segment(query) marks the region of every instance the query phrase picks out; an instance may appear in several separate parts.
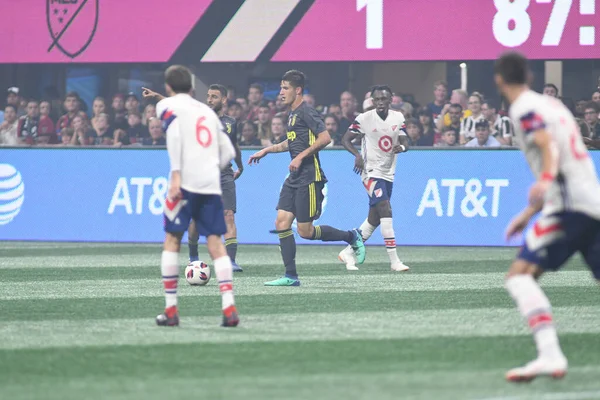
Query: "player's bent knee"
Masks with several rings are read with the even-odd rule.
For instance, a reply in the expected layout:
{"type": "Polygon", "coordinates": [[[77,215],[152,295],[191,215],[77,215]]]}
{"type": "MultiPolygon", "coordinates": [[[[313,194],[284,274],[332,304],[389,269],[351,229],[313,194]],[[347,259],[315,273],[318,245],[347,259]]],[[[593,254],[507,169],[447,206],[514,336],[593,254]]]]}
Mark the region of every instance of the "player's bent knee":
{"type": "Polygon", "coordinates": [[[298,224],[298,230],[297,228],[298,233],[302,238],[307,239],[311,239],[313,238],[313,234],[314,228],[312,225],[304,226],[298,224]]]}
{"type": "Polygon", "coordinates": [[[379,216],[379,218],[391,218],[392,216],[392,211],[390,202],[386,200],[379,202],[375,207],[377,212],[379,216]]]}
{"type": "Polygon", "coordinates": [[[210,256],[214,260],[227,255],[225,247],[220,236],[216,235],[209,235],[207,238],[207,249],[210,256]]]}
{"type": "Polygon", "coordinates": [[[506,276],[506,279],[518,275],[531,275],[536,279],[543,274],[543,270],[540,267],[525,260],[517,259],[512,263],[506,276]]]}

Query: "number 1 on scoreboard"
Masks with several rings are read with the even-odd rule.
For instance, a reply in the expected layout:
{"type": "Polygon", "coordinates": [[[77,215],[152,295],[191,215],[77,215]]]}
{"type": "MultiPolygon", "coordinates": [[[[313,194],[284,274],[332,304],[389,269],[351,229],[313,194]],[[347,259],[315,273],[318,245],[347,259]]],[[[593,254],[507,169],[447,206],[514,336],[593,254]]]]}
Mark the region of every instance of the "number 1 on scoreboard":
{"type": "Polygon", "coordinates": [[[383,0],[357,0],[356,6],[358,11],[360,11],[364,8],[366,8],[366,49],[379,49],[383,48],[383,0]]]}

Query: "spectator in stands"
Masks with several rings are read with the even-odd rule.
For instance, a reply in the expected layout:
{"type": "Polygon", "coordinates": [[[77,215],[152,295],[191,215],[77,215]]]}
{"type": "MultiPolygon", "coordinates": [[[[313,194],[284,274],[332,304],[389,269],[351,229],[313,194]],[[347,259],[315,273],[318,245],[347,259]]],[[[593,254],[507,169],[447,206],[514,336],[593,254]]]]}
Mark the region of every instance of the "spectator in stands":
{"type": "Polygon", "coordinates": [[[112,145],[114,137],[109,124],[110,120],[108,115],[106,113],[102,113],[97,116],[96,123],[93,129],[90,133],[90,144],[97,145],[112,145]]]}
{"type": "Polygon", "coordinates": [[[261,146],[261,140],[257,137],[258,131],[257,126],[253,121],[247,120],[242,123],[241,128],[241,139],[239,143],[240,146],[261,146]]]}
{"type": "Polygon", "coordinates": [[[235,101],[229,101],[228,104],[228,115],[236,120],[237,124],[238,123],[242,120],[243,112],[242,106],[237,102],[235,101]]]}
{"type": "Polygon", "coordinates": [[[257,83],[254,83],[250,85],[248,93],[248,104],[249,110],[246,119],[252,121],[256,120],[258,117],[259,106],[263,103],[264,91],[263,86],[257,83]]]}
{"type": "Polygon", "coordinates": [[[105,99],[103,97],[97,96],[93,101],[92,107],[92,111],[93,115],[90,122],[91,122],[91,126],[94,127],[98,116],[99,115],[107,112],[105,99]]]}
{"type": "Polygon", "coordinates": [[[343,135],[339,131],[339,122],[336,116],[332,114],[327,114],[324,119],[325,127],[329,133],[332,140],[328,147],[335,145],[341,145],[343,135]]]}
{"type": "Polygon", "coordinates": [[[513,126],[511,120],[506,116],[502,116],[498,114],[498,107],[494,101],[488,99],[483,102],[481,109],[483,115],[488,122],[491,128],[491,135],[503,145],[508,146],[512,146],[512,138],[514,134],[513,126]]]}
{"type": "MultiPolygon", "coordinates": [[[[61,116],[62,103],[63,103],[56,87],[54,86],[46,86],[44,89],[44,99],[50,103],[50,112],[49,116],[52,121],[56,124],[56,123],[61,116]]],[[[40,111],[42,114],[42,104],[40,104],[40,111]]]]}
{"type": "Polygon", "coordinates": [[[436,122],[437,128],[439,132],[446,126],[450,126],[450,116],[448,113],[452,104],[459,104],[462,109],[462,113],[461,120],[471,115],[471,111],[467,107],[468,94],[465,90],[457,89],[453,90],[451,95],[450,102],[444,106],[441,113],[436,122]]]}
{"type": "Polygon", "coordinates": [[[584,108],[584,118],[585,122],[588,127],[588,132],[590,133],[586,136],[591,139],[600,139],[600,125],[599,121],[600,107],[597,103],[591,101],[586,104],[584,108]]]}
{"type": "Polygon", "coordinates": [[[444,105],[446,104],[448,92],[448,86],[446,82],[441,80],[434,83],[434,101],[430,103],[426,106],[432,115],[434,120],[441,114],[444,105]]]}
{"type": "Polygon", "coordinates": [[[74,132],[73,128],[64,128],[61,134],[61,144],[64,146],[72,146],[73,140],[74,132]]]}
{"type": "Polygon", "coordinates": [[[55,125],[51,117],[51,103],[47,101],[42,101],[39,106],[40,118],[38,128],[38,135],[47,136],[48,138],[47,143],[52,144],[58,143],[58,138],[56,135],[55,125]]]}
{"type": "Polygon", "coordinates": [[[27,114],[19,118],[17,131],[17,135],[20,142],[25,144],[32,145],[36,144],[38,138],[39,120],[39,106],[37,101],[31,100],[27,106],[27,114]]]}
{"type": "Polygon", "coordinates": [[[74,131],[74,137],[72,142],[74,145],[87,146],[93,144],[93,138],[94,134],[92,129],[89,127],[86,119],[80,115],[76,115],[72,121],[72,127],[74,131]]]}
{"type": "Polygon", "coordinates": [[[599,91],[595,91],[592,95],[592,96],[591,100],[600,105],[600,89],[599,91]]]}
{"type": "Polygon", "coordinates": [[[127,113],[128,114],[135,113],[139,113],[139,100],[137,96],[134,92],[129,92],[126,98],[125,103],[125,109],[127,113]]]}
{"type": "Polygon", "coordinates": [[[63,106],[66,112],[58,121],[56,125],[57,130],[57,134],[60,134],[62,129],[69,127],[72,127],[73,119],[78,115],[79,111],[79,95],[75,92],[68,92],[63,103],[63,106]]]}
{"type": "Polygon", "coordinates": [[[401,106],[399,111],[403,113],[404,117],[407,119],[413,118],[413,115],[414,109],[411,103],[407,102],[403,102],[401,106]]]}
{"type": "Polygon", "coordinates": [[[485,119],[483,115],[481,110],[483,101],[482,97],[479,93],[475,92],[469,97],[468,106],[471,114],[467,117],[463,117],[461,124],[460,139],[460,144],[465,144],[471,140],[476,136],[476,123],[485,119]]]}
{"type": "Polygon", "coordinates": [[[279,115],[275,115],[271,120],[271,130],[272,138],[271,140],[272,144],[277,144],[287,140],[286,128],[285,123],[285,119],[279,115]]]}
{"type": "Polygon", "coordinates": [[[153,104],[147,104],[145,108],[144,107],[144,112],[142,116],[142,124],[145,126],[149,126],[149,122],[151,118],[157,118],[156,111],[156,106],[153,104]]]}
{"type": "Polygon", "coordinates": [[[357,103],[356,99],[354,95],[348,91],[344,91],[340,97],[340,104],[342,115],[340,119],[340,131],[346,132],[354,120],[357,115],[357,103]]]}
{"type": "Polygon", "coordinates": [[[166,146],[166,141],[165,139],[161,121],[155,117],[151,117],[148,121],[148,125],[150,136],[149,138],[144,138],[142,142],[143,146],[166,146]]]}
{"type": "Polygon", "coordinates": [[[500,142],[490,135],[490,128],[489,123],[486,119],[481,119],[475,123],[475,127],[476,137],[472,139],[467,143],[466,142],[465,147],[501,147],[502,145],[500,142]]]}
{"type": "Polygon", "coordinates": [[[236,90],[234,86],[230,85],[228,85],[227,88],[227,98],[228,102],[230,102],[235,101],[236,97],[236,90]]]}
{"type": "Polygon", "coordinates": [[[427,107],[421,107],[417,112],[417,116],[422,126],[422,142],[427,142],[426,146],[433,146],[433,144],[439,140],[439,137],[436,137],[436,133],[431,110],[427,107]]]}
{"type": "Polygon", "coordinates": [[[258,131],[258,137],[261,141],[264,146],[268,146],[272,139],[271,132],[270,109],[268,103],[264,102],[257,108],[256,119],[257,117],[256,123],[258,131]]]}
{"type": "Polygon", "coordinates": [[[17,108],[12,104],[7,104],[4,110],[4,120],[0,126],[0,144],[7,146],[15,146],[19,144],[17,131],[18,129],[18,125],[17,108]]]}
{"type": "Polygon", "coordinates": [[[113,146],[118,147],[120,147],[126,145],[130,145],[131,143],[128,136],[126,131],[120,127],[116,127],[114,131],[113,136],[113,146]]]}
{"type": "Polygon", "coordinates": [[[551,83],[546,83],[543,88],[543,94],[546,95],[553,97],[558,98],[559,91],[556,85],[555,85],[551,83]]]}
{"type": "MultiPolygon", "coordinates": [[[[331,104],[328,108],[328,112],[331,114],[335,115],[336,119],[337,118],[339,122],[342,118],[343,117],[341,108],[339,104],[331,104]]],[[[340,126],[339,131],[343,134],[346,132],[344,131],[343,133],[340,126]]]]}
{"type": "Polygon", "coordinates": [[[580,120],[584,118],[584,111],[586,104],[587,106],[588,100],[586,99],[579,99],[576,103],[575,112],[574,117],[575,115],[576,119],[580,120]]]}
{"type": "Polygon", "coordinates": [[[143,139],[149,137],[148,127],[142,125],[141,120],[141,114],[136,111],[129,113],[127,118],[128,124],[127,135],[129,139],[130,143],[142,142],[143,139]]]}
{"type": "Polygon", "coordinates": [[[114,127],[127,128],[127,113],[125,107],[125,100],[122,94],[118,93],[113,96],[111,107],[112,107],[111,122],[114,127]]]}
{"type": "Polygon", "coordinates": [[[287,113],[287,106],[284,104],[283,103],[280,96],[278,95],[275,100],[275,113],[287,113]]]}
{"type": "Polygon", "coordinates": [[[438,142],[433,146],[438,147],[454,147],[458,145],[458,140],[459,130],[455,128],[451,127],[446,127],[443,131],[438,142]]]}
{"type": "Polygon", "coordinates": [[[303,99],[307,105],[308,105],[313,108],[316,108],[317,106],[315,98],[312,94],[308,94],[308,93],[303,95],[303,99]]]}
{"type": "Polygon", "coordinates": [[[243,97],[238,97],[236,100],[237,103],[241,106],[242,110],[242,119],[244,119],[244,117],[248,115],[249,111],[249,108],[247,99],[243,97]]]}
{"type": "Polygon", "coordinates": [[[373,100],[371,97],[369,97],[363,101],[362,110],[363,108],[363,113],[371,110],[375,108],[373,100]]]}
{"type": "Polygon", "coordinates": [[[403,104],[403,100],[401,96],[397,94],[393,94],[392,99],[392,101],[390,105],[390,108],[394,110],[399,111],[401,110],[403,104]]]}
{"type": "Polygon", "coordinates": [[[17,87],[10,87],[8,90],[6,102],[7,105],[14,105],[17,111],[17,116],[18,118],[26,114],[25,107],[21,107],[21,97],[19,94],[21,90],[17,87]]]}
{"type": "Polygon", "coordinates": [[[421,142],[423,129],[418,119],[412,118],[406,119],[406,132],[409,139],[409,144],[412,146],[427,146],[428,144],[421,142]]]}

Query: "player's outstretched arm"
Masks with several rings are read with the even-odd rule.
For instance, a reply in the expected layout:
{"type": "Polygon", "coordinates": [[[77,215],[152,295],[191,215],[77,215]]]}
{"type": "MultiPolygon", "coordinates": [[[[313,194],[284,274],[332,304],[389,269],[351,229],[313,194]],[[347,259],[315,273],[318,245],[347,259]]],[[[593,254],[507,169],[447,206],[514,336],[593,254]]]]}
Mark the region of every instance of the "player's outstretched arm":
{"type": "Polygon", "coordinates": [[[163,100],[166,97],[162,95],[147,88],[143,87],[142,88],[142,97],[145,98],[154,99],[157,101],[163,100]]]}
{"type": "Polygon", "coordinates": [[[257,152],[251,156],[248,161],[249,165],[253,164],[258,164],[261,159],[270,153],[278,153],[288,151],[288,139],[282,142],[265,148],[257,152]]]}

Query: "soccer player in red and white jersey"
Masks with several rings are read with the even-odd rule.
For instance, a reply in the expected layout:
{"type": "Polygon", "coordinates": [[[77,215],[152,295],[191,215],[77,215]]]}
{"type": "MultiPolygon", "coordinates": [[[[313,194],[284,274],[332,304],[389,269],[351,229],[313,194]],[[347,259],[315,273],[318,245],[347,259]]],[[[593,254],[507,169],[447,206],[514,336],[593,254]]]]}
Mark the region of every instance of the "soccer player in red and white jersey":
{"type": "MultiPolygon", "coordinates": [[[[371,92],[374,108],[357,116],[354,122],[344,136],[342,144],[351,153],[355,156],[354,172],[360,174],[369,198],[369,211],[368,216],[359,229],[364,240],[368,239],[373,233],[377,226],[381,225],[381,231],[390,260],[392,271],[406,271],[410,269],[399,258],[397,254],[390,199],[392,194],[393,183],[395,174],[397,154],[408,150],[408,141],[405,131],[405,119],[402,113],[390,109],[392,98],[392,90],[387,86],[375,86],[371,92]],[[353,140],[362,136],[362,155],[352,144],[353,140]]],[[[346,266],[347,270],[357,270],[353,249],[349,246],[340,253],[338,257],[346,266]]]]}
{"type": "Polygon", "coordinates": [[[509,371],[505,377],[510,381],[529,381],[544,374],[559,379],[567,373],[567,361],[561,349],[554,324],[549,300],[536,281],[545,271],[555,271],[561,268],[574,253],[580,252],[596,278],[600,281],[600,186],[595,167],[582,140],[579,128],[573,115],[558,99],[537,93],[529,89],[528,84],[531,74],[525,56],[510,51],[498,59],[495,66],[495,80],[500,92],[510,102],[510,117],[514,124],[516,140],[524,154],[536,180],[529,192],[529,204],[508,226],[506,234],[509,238],[523,231],[535,215],[541,212],[537,221],[525,235],[525,243],[508,271],[505,285],[522,316],[526,319],[535,339],[538,357],[524,366],[509,371]]]}
{"type": "Polygon", "coordinates": [[[194,220],[198,232],[207,238],[207,249],[214,262],[214,267],[222,297],[223,322],[221,326],[237,326],[239,320],[234,301],[232,279],[232,264],[222,241],[222,236],[227,230],[224,218],[221,185],[221,170],[227,167],[236,154],[234,147],[225,132],[219,117],[210,107],[193,99],[190,95],[192,88],[192,74],[186,67],[174,65],[165,71],[166,92],[169,97],[162,100],[157,104],[157,114],[161,119],[167,138],[167,146],[170,162],[170,176],[168,193],[164,209],[164,223],[166,234],[161,263],[161,269],[165,292],[166,304],[165,312],[155,319],[159,326],[177,326],[179,322],[177,303],[178,258],[182,236],[190,224],[190,220],[194,220]]]}

